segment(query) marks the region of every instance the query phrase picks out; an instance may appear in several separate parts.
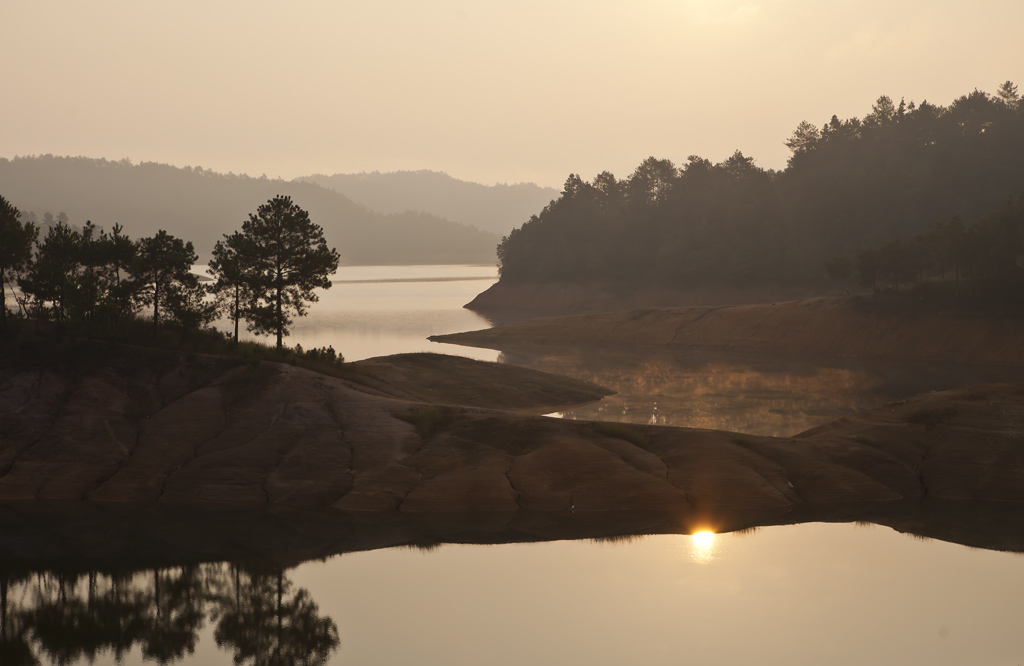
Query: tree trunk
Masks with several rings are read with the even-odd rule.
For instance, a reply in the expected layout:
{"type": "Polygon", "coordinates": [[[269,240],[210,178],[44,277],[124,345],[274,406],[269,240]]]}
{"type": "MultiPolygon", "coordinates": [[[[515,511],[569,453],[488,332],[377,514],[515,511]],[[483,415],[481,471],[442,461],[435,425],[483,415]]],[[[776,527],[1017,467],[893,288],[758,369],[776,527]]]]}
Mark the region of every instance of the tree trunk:
{"type": "Polygon", "coordinates": [[[236,284],[235,289],[234,318],[234,335],[233,344],[237,347],[238,343],[239,329],[240,290],[240,286],[236,284]]]}
{"type": "Polygon", "coordinates": [[[281,637],[283,633],[283,620],[282,616],[283,596],[283,571],[279,571],[277,577],[277,631],[278,645],[280,645],[281,637]]]}
{"type": "Polygon", "coordinates": [[[8,586],[8,579],[6,573],[0,581],[0,639],[6,640],[7,636],[7,608],[8,586]]]}
{"type": "Polygon", "coordinates": [[[276,294],[276,313],[277,335],[277,349],[281,351],[283,344],[283,327],[282,298],[281,289],[279,285],[276,294]]]}
{"type": "Polygon", "coordinates": [[[159,296],[160,292],[159,287],[159,281],[155,281],[154,300],[154,331],[153,329],[154,338],[158,333],[159,307],[159,296]]]}
{"type": "Polygon", "coordinates": [[[3,278],[4,274],[4,270],[2,266],[0,266],[0,331],[6,331],[8,315],[6,303],[6,284],[3,278]]]}
{"type": "Polygon", "coordinates": [[[160,578],[158,570],[154,569],[153,571],[154,579],[154,596],[157,618],[161,618],[161,601],[160,578]]]}
{"type": "MultiPolygon", "coordinates": [[[[0,331],[6,331],[7,327],[8,315],[6,303],[6,268],[2,265],[0,265],[0,309],[0,331]]],[[[16,293],[15,298],[17,302],[16,293]]]]}

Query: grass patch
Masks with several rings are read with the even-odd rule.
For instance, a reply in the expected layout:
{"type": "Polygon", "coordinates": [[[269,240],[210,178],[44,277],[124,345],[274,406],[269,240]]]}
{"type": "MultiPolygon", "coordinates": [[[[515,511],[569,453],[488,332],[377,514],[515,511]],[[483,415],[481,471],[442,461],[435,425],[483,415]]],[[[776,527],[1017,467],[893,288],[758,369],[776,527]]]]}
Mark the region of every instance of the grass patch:
{"type": "Polygon", "coordinates": [[[598,433],[606,436],[624,440],[642,448],[649,444],[649,438],[646,432],[639,428],[630,424],[615,422],[594,422],[591,427],[598,433]]]}
{"type": "Polygon", "coordinates": [[[926,430],[932,430],[939,425],[952,419],[956,414],[956,410],[950,407],[942,408],[930,408],[918,410],[911,412],[904,417],[905,422],[917,425],[923,425],[926,430]]]}
{"type": "Polygon", "coordinates": [[[222,400],[222,404],[226,410],[250,400],[256,395],[264,390],[271,383],[272,379],[278,372],[277,368],[272,365],[262,363],[257,357],[249,360],[243,370],[235,373],[225,382],[222,400]]]}
{"type": "Polygon", "coordinates": [[[428,438],[439,432],[452,422],[452,414],[443,412],[436,406],[419,407],[396,415],[396,417],[413,425],[422,438],[428,438]]]}

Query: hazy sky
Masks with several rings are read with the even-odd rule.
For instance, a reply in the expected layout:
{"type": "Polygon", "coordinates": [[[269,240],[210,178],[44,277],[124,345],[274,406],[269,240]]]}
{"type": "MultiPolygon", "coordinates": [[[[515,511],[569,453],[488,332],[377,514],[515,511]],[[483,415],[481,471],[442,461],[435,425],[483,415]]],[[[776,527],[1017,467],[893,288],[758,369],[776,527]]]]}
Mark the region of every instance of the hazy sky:
{"type": "Polygon", "coordinates": [[[782,144],[802,118],[821,126],[833,114],[862,117],[880,94],[944,104],[976,87],[992,93],[1007,78],[1024,85],[1024,3],[1020,0],[512,0],[500,2],[449,0],[302,1],[1,0],[0,7],[0,153],[2,157],[48,153],[159,162],[286,178],[313,173],[434,169],[480,183],[530,181],[557,186],[573,171],[589,179],[604,169],[626,177],[649,154],[680,162],[693,153],[718,162],[739,148],[766,167],[783,168],[789,151],[782,144]]]}

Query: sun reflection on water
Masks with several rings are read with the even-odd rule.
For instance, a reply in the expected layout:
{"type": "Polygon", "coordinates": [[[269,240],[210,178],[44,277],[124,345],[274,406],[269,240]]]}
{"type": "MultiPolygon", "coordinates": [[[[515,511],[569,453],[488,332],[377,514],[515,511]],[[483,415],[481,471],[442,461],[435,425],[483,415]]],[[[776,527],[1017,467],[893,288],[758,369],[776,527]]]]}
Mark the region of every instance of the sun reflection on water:
{"type": "Polygon", "coordinates": [[[715,548],[714,550],[715,535],[713,532],[706,530],[696,532],[691,535],[691,557],[693,561],[700,563],[710,563],[715,557],[715,548]]]}

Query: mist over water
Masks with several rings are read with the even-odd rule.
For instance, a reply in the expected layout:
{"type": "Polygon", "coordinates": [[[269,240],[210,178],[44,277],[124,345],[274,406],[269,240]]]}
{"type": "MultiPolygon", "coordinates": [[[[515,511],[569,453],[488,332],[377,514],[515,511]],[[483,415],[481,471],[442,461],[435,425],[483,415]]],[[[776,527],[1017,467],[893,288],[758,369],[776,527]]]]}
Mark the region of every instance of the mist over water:
{"type": "Polygon", "coordinates": [[[540,346],[520,348],[500,356],[501,361],[594,382],[619,392],[596,403],[560,412],[557,416],[573,419],[610,421],[722,430],[757,435],[788,437],[848,415],[920,394],[988,383],[1024,383],[1024,368],[992,365],[943,364],[921,361],[877,361],[856,359],[792,357],[691,349],[540,346]]]}

